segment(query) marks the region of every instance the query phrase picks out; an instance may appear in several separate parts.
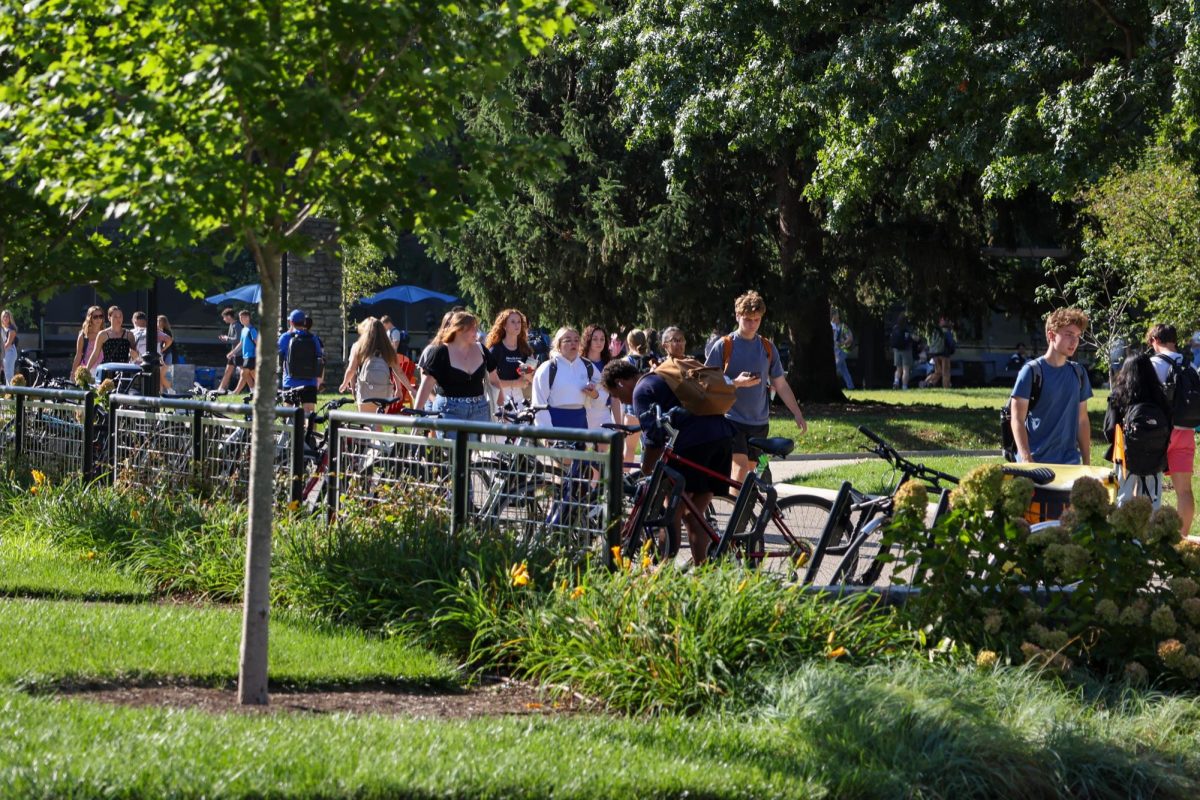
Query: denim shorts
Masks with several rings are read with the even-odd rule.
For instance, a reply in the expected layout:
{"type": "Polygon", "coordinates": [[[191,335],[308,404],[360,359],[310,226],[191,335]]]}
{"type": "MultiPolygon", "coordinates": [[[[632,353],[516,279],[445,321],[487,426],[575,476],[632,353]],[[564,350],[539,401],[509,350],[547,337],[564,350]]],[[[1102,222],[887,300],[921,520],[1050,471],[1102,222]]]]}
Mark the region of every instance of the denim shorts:
{"type": "MultiPolygon", "coordinates": [[[[486,394],[475,397],[460,397],[438,396],[435,408],[442,413],[442,418],[446,420],[460,420],[484,422],[490,421],[490,406],[486,394]]],[[[456,439],[454,432],[447,432],[445,438],[456,439]]]]}

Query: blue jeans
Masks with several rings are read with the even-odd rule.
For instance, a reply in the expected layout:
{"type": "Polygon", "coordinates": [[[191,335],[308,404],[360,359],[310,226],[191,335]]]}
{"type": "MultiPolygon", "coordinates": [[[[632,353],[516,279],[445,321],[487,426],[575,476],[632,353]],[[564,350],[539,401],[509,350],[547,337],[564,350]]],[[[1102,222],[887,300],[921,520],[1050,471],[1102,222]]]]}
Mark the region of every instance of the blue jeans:
{"type": "Polygon", "coordinates": [[[835,361],[837,373],[843,381],[846,389],[854,389],[853,379],[850,374],[846,360],[846,353],[835,347],[835,361]]]}
{"type": "MultiPolygon", "coordinates": [[[[448,420],[464,420],[484,422],[490,421],[490,408],[487,396],[466,398],[456,397],[439,396],[434,408],[442,413],[442,418],[448,420]]],[[[446,432],[445,438],[453,439],[457,438],[456,432],[446,432]]]]}

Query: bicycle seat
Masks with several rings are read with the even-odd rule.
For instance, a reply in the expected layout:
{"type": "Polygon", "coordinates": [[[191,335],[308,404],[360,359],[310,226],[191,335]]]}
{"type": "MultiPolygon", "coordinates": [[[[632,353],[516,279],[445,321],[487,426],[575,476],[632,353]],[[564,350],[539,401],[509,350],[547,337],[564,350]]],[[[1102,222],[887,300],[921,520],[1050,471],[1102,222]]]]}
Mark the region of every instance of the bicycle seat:
{"type": "Polygon", "coordinates": [[[784,437],[770,437],[764,438],[754,437],[747,440],[749,445],[773,456],[780,457],[785,457],[793,451],[795,443],[792,439],[784,437]]]}
{"type": "Polygon", "coordinates": [[[1056,477],[1055,471],[1047,467],[1042,467],[1024,468],[1013,466],[1006,466],[1002,468],[1003,474],[1010,476],[1017,476],[1029,478],[1036,485],[1045,485],[1051,483],[1056,477]]]}

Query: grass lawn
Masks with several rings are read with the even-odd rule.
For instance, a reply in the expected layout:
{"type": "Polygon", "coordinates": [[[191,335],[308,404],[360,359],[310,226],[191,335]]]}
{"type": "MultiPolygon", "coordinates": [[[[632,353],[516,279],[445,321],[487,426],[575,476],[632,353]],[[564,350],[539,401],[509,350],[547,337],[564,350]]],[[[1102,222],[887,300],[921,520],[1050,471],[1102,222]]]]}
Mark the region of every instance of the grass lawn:
{"type": "Polygon", "coordinates": [[[896,798],[919,797],[1188,797],[1197,790],[1200,708],[1193,699],[1132,692],[1091,699],[1023,669],[977,670],[905,662],[866,669],[803,663],[749,709],[737,714],[715,711],[693,717],[626,718],[605,715],[489,718],[455,721],[336,715],[211,715],[196,711],[115,708],[78,699],[61,700],[0,689],[0,797],[185,796],[390,797],[817,797],[896,798]]]}
{"type": "MultiPolygon", "coordinates": [[[[1007,387],[940,390],[862,390],[846,392],[850,402],[838,404],[810,404],[805,410],[809,433],[802,435],[786,411],[777,406],[771,422],[771,435],[796,439],[798,453],[852,453],[868,441],[856,430],[861,424],[902,450],[1000,450],[999,413],[1009,395],[1007,387]]],[[[1108,390],[1097,390],[1088,406],[1092,424],[1094,442],[1102,441],[1101,431],[1108,390]]]]}
{"type": "Polygon", "coordinates": [[[107,600],[135,600],[151,598],[151,588],[142,580],[119,572],[103,562],[94,551],[60,547],[48,537],[33,532],[22,526],[5,526],[0,538],[0,595],[29,596],[107,600]]]}
{"type": "MultiPolygon", "coordinates": [[[[93,680],[142,679],[183,680],[222,684],[236,679],[241,628],[241,609],[234,607],[198,607],[179,604],[118,604],[0,598],[0,642],[4,642],[4,656],[0,661],[0,684],[45,685],[93,680]]],[[[417,686],[451,686],[459,683],[454,665],[400,638],[380,639],[349,631],[330,631],[276,617],[271,622],[270,672],[273,683],[294,686],[336,683],[380,682],[417,686]]]]}

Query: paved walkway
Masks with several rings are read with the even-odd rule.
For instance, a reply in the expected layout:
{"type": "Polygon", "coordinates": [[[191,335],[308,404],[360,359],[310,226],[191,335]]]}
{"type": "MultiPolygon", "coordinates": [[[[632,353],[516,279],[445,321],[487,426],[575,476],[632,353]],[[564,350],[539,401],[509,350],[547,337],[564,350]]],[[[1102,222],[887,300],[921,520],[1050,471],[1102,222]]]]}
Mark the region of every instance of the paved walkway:
{"type": "Polygon", "coordinates": [[[831,497],[836,496],[836,490],[816,489],[789,483],[792,479],[825,469],[855,464],[868,460],[860,457],[819,459],[792,460],[792,459],[771,461],[771,473],[776,482],[776,488],[781,496],[802,493],[814,493],[831,497]]]}

